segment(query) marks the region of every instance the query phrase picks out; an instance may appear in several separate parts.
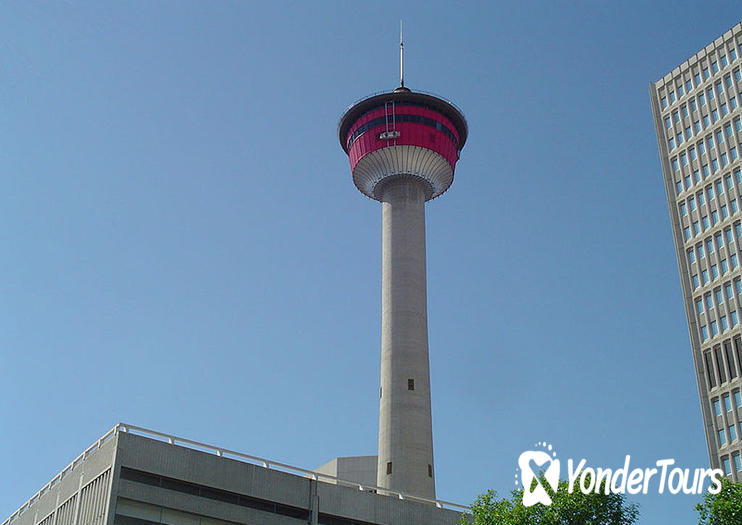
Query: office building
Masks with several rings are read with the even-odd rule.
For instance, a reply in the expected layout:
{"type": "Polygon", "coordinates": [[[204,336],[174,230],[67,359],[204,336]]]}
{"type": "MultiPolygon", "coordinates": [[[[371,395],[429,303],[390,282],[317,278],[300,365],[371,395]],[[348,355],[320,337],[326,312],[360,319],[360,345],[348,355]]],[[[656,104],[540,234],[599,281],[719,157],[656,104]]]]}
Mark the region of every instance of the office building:
{"type": "Polygon", "coordinates": [[[651,101],[675,245],[706,439],[711,467],[722,469],[731,480],[742,481],[742,345],[740,323],[742,312],[742,165],[739,160],[742,138],[742,25],[738,24],[649,86],[651,101]]]}

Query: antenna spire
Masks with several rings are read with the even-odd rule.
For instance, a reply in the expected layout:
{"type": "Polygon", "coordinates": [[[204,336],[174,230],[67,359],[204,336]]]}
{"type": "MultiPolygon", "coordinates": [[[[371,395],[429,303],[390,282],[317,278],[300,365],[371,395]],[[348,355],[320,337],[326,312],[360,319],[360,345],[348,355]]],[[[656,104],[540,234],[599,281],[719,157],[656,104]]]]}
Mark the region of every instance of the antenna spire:
{"type": "Polygon", "coordinates": [[[403,39],[402,24],[402,20],[400,20],[400,87],[404,87],[404,48],[403,39]]]}

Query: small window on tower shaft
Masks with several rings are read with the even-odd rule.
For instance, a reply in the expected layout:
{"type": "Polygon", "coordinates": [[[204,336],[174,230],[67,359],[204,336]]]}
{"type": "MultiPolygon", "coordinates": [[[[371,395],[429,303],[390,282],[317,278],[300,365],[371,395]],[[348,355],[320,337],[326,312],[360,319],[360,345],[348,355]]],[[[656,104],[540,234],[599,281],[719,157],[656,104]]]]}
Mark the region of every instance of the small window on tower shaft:
{"type": "Polygon", "coordinates": [[[408,390],[414,390],[414,379],[408,379],[408,390]]]}
{"type": "Polygon", "coordinates": [[[386,470],[388,475],[392,473],[392,462],[387,462],[387,466],[386,470]]]}
{"type": "Polygon", "coordinates": [[[428,464],[428,476],[432,478],[433,476],[432,469],[432,465],[430,464],[428,464]]]}

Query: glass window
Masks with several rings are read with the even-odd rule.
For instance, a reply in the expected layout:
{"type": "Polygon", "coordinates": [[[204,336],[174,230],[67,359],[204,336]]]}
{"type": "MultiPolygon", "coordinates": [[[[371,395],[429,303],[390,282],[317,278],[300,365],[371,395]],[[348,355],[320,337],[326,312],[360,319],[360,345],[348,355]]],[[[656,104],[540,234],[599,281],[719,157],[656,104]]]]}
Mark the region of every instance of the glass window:
{"type": "Polygon", "coordinates": [[[688,139],[692,138],[693,134],[691,129],[689,125],[688,127],[685,128],[685,135],[686,139],[688,139]]]}
{"type": "Polygon", "coordinates": [[[733,297],[733,292],[732,285],[730,284],[726,284],[724,288],[727,299],[732,299],[733,297]]]}
{"type": "Polygon", "coordinates": [[[724,406],[725,410],[728,412],[732,411],[732,406],[730,398],[727,394],[723,396],[724,406]]]}
{"type": "Polygon", "coordinates": [[[691,249],[687,251],[688,260],[690,264],[692,264],[696,262],[695,254],[695,250],[691,249]]]}
{"type": "Polygon", "coordinates": [[[729,326],[728,325],[728,321],[726,316],[721,316],[720,319],[721,328],[722,332],[728,330],[729,326]]]}
{"type": "Polygon", "coordinates": [[[700,232],[700,225],[698,221],[695,221],[692,223],[694,235],[698,235],[700,232]]]}
{"type": "Polygon", "coordinates": [[[692,277],[692,281],[694,289],[700,288],[699,287],[700,285],[699,278],[698,274],[694,274],[692,277]]]}
{"type": "Polygon", "coordinates": [[[719,248],[723,247],[724,243],[723,241],[722,234],[721,233],[717,233],[715,236],[715,241],[718,248],[719,248]]]}
{"type": "Polygon", "coordinates": [[[722,181],[717,181],[715,185],[715,187],[717,195],[722,195],[724,192],[724,188],[721,182],[722,181]]]}
{"type": "Polygon", "coordinates": [[[705,115],[701,117],[703,122],[704,128],[708,128],[710,125],[710,120],[708,115],[705,115]]]}
{"type": "Polygon", "coordinates": [[[736,200],[731,200],[729,204],[732,214],[734,214],[738,212],[738,204],[736,200]]]}
{"type": "Polygon", "coordinates": [[[709,69],[706,67],[705,66],[702,70],[702,72],[704,80],[709,78],[710,74],[709,69]]]}
{"type": "Polygon", "coordinates": [[[713,109],[711,113],[711,118],[713,123],[714,122],[718,121],[719,117],[719,113],[717,109],[713,109]]]}
{"type": "Polygon", "coordinates": [[[730,442],[733,443],[737,441],[737,433],[736,428],[733,424],[732,426],[729,426],[728,431],[729,429],[730,442]]]}
{"type": "Polygon", "coordinates": [[[742,237],[742,225],[738,224],[735,224],[734,226],[735,230],[735,234],[737,238],[742,237]]]}
{"type": "Polygon", "coordinates": [[[701,81],[700,75],[697,73],[695,74],[694,75],[694,80],[695,86],[696,86],[700,85],[701,81]]]}
{"type": "Polygon", "coordinates": [[[723,305],[723,299],[722,290],[718,289],[714,291],[714,295],[716,300],[716,304],[721,305],[723,305]]]}
{"type": "Polygon", "coordinates": [[[690,227],[685,227],[684,230],[684,238],[686,241],[690,239],[691,235],[691,232],[690,227]]]}
{"type": "Polygon", "coordinates": [[[707,326],[702,326],[701,328],[702,338],[703,340],[707,340],[709,337],[708,330],[707,326]]]}
{"type": "Polygon", "coordinates": [[[730,318],[732,327],[736,327],[738,323],[738,315],[736,311],[732,311],[731,313],[730,311],[730,318]]]}
{"type": "Polygon", "coordinates": [[[736,147],[731,147],[729,151],[730,155],[732,160],[736,160],[738,157],[738,155],[736,147]]]}
{"type": "Polygon", "coordinates": [[[675,123],[678,123],[680,120],[678,111],[677,110],[672,112],[672,118],[675,123]]]}
{"type": "Polygon", "coordinates": [[[735,391],[733,395],[734,396],[735,406],[738,408],[742,407],[742,395],[740,391],[735,391]]]}
{"type": "Polygon", "coordinates": [[[697,111],[697,107],[696,100],[693,98],[692,97],[689,101],[689,106],[691,111],[697,111]]]}
{"type": "Polygon", "coordinates": [[[725,219],[729,216],[728,209],[726,205],[723,205],[721,206],[722,218],[725,219]]]}
{"type": "Polygon", "coordinates": [[[680,84],[677,88],[678,97],[682,97],[685,93],[684,88],[682,84],[680,84]]]}
{"type": "Polygon", "coordinates": [[[719,170],[719,164],[718,159],[712,159],[711,165],[713,174],[719,170]]]}
{"type": "Polygon", "coordinates": [[[718,278],[719,275],[718,266],[714,264],[714,265],[711,266],[711,271],[712,279],[714,279],[718,278]]]}
{"type": "Polygon", "coordinates": [[[685,203],[681,203],[680,206],[680,211],[682,216],[686,216],[687,214],[687,207],[685,203]]]}
{"type": "Polygon", "coordinates": [[[674,91],[670,92],[669,93],[669,99],[671,104],[676,102],[676,95],[674,91]]]}
{"type": "Polygon", "coordinates": [[[708,186],[706,190],[707,196],[709,201],[713,200],[715,198],[715,194],[712,186],[708,186]]]}
{"type": "Polygon", "coordinates": [[[720,263],[721,267],[721,271],[722,275],[723,275],[728,272],[728,263],[726,259],[722,259],[720,263]]]}
{"type": "Polygon", "coordinates": [[[726,124],[724,127],[724,131],[727,137],[732,137],[733,135],[733,131],[731,125],[732,124],[726,124]]]}
{"type": "Polygon", "coordinates": [[[681,108],[681,113],[683,117],[688,117],[688,110],[686,105],[682,105],[681,108]]]}
{"type": "MultiPolygon", "coordinates": [[[[720,446],[725,446],[727,442],[726,439],[726,434],[724,429],[718,430],[718,434],[720,446]]],[[[728,474],[730,473],[730,467],[728,458],[726,458],[724,464],[725,473],[728,474]]]]}
{"type": "Polygon", "coordinates": [[[717,81],[715,84],[716,88],[719,93],[723,93],[724,92],[724,88],[722,83],[721,81],[717,81]]]}
{"type": "Polygon", "coordinates": [[[722,153],[720,158],[721,160],[721,164],[722,166],[726,166],[728,163],[727,155],[726,153],[722,153]]]}
{"type": "Polygon", "coordinates": [[[690,176],[686,176],[684,179],[684,180],[686,187],[690,188],[692,184],[691,185],[691,180],[690,176]]]}
{"type": "Polygon", "coordinates": [[[735,126],[735,128],[737,132],[741,132],[742,130],[742,120],[740,119],[735,119],[733,122],[735,126]]]}
{"type": "Polygon", "coordinates": [[[705,258],[705,253],[703,245],[698,245],[696,249],[697,250],[698,258],[699,260],[705,258]]]}
{"type": "Polygon", "coordinates": [[[737,82],[742,81],[742,73],[739,69],[733,72],[735,79],[737,82]]]}
{"type": "Polygon", "coordinates": [[[738,295],[742,295],[742,281],[741,281],[738,279],[734,281],[735,285],[735,288],[738,295]]]}
{"type": "Polygon", "coordinates": [[[708,310],[712,310],[714,307],[713,298],[712,300],[712,295],[709,293],[704,296],[707,311],[708,310]]]}
{"type": "Polygon", "coordinates": [[[702,191],[696,195],[698,205],[704,205],[705,203],[705,193],[702,191]]]}
{"type": "MultiPolygon", "coordinates": [[[[698,99],[700,106],[704,106],[706,103],[706,98],[704,93],[702,92],[698,95],[698,99]]],[[[667,101],[665,100],[663,107],[663,108],[667,107],[667,101]]]]}
{"type": "Polygon", "coordinates": [[[703,216],[702,219],[702,227],[703,231],[707,230],[710,227],[709,222],[708,216],[703,216]]]}
{"type": "Polygon", "coordinates": [[[727,66],[728,64],[728,60],[726,55],[724,55],[720,57],[721,66],[722,68],[727,66]]]}
{"type": "Polygon", "coordinates": [[[695,301],[697,312],[699,314],[703,313],[704,312],[703,301],[700,299],[699,299],[695,301]]]}
{"type": "Polygon", "coordinates": [[[672,150],[675,148],[675,141],[673,137],[670,137],[668,140],[669,146],[671,151],[672,150]]]}
{"type": "MultiPolygon", "coordinates": [[[[724,457],[722,461],[725,476],[727,476],[731,474],[731,465],[730,460],[728,457],[724,457]]],[[[720,433],[723,433],[723,430],[721,430],[720,433]]],[[[726,444],[726,442],[725,441],[722,445],[726,444]]],[[[720,434],[720,438],[721,440],[721,436],[720,434]]]]}
{"type": "Polygon", "coordinates": [[[668,104],[667,99],[666,97],[661,97],[661,105],[664,110],[666,108],[668,104]]]}
{"type": "Polygon", "coordinates": [[[730,48],[729,51],[730,60],[733,61],[737,59],[737,53],[735,49],[734,48],[730,48]]]}
{"type": "Polygon", "coordinates": [[[738,169],[736,170],[735,170],[733,174],[737,184],[742,185],[742,171],[738,169]]]}
{"type": "MultiPolygon", "coordinates": [[[[713,89],[714,88],[709,87],[706,91],[706,93],[708,97],[709,100],[713,100],[715,99],[715,95],[713,89]]],[[[671,103],[675,101],[670,96],[671,103]]]]}
{"type": "Polygon", "coordinates": [[[696,202],[694,197],[690,197],[688,200],[688,204],[690,208],[691,211],[694,211],[696,208],[696,202]]]}
{"type": "Polygon", "coordinates": [[[679,145],[683,144],[684,140],[684,137],[682,133],[678,133],[676,136],[678,146],[679,145]]]}
{"type": "Polygon", "coordinates": [[[715,61],[711,63],[711,67],[714,74],[718,73],[719,71],[719,67],[717,62],[715,61]]]}
{"type": "Polygon", "coordinates": [[[711,217],[712,225],[716,225],[717,224],[719,220],[718,211],[714,210],[711,213],[711,217]]]}
{"type": "Polygon", "coordinates": [[[714,412],[716,416],[720,416],[722,414],[721,410],[721,406],[719,400],[717,399],[716,398],[713,402],[713,404],[714,412]]]}
{"type": "Polygon", "coordinates": [[[709,135],[706,140],[709,150],[710,150],[714,149],[715,145],[715,141],[714,140],[713,135],[709,135]]]}
{"type": "Polygon", "coordinates": [[[728,107],[726,103],[722,103],[720,107],[722,116],[726,116],[728,113],[728,107]]]}
{"type": "Polygon", "coordinates": [[[696,160],[697,158],[696,151],[695,147],[690,147],[688,151],[691,160],[696,160]]]}
{"type": "Polygon", "coordinates": [[[727,242],[728,243],[732,243],[734,242],[734,238],[732,234],[731,229],[726,229],[724,232],[727,242]]]}
{"type": "Polygon", "coordinates": [[[708,270],[702,270],[701,275],[702,282],[704,285],[708,283],[709,281],[709,277],[708,270]]]}
{"type": "Polygon", "coordinates": [[[734,96],[730,96],[729,99],[729,105],[732,110],[736,109],[738,105],[737,98],[734,96]]]}
{"type": "Polygon", "coordinates": [[[709,238],[706,242],[706,247],[707,253],[711,254],[714,253],[714,244],[712,240],[710,239],[709,238]]]}
{"type": "Polygon", "coordinates": [[[717,130],[716,135],[716,142],[720,145],[722,145],[724,141],[723,139],[723,135],[721,130],[717,130]]]}
{"type": "MultiPolygon", "coordinates": [[[[694,129],[696,133],[700,133],[702,129],[699,121],[695,121],[693,124],[694,129]]],[[[666,119],[669,120],[669,119],[670,118],[666,119]]]]}
{"type": "Polygon", "coordinates": [[[735,468],[737,472],[742,471],[742,460],[741,455],[737,454],[733,456],[735,468]]]}
{"type": "Polygon", "coordinates": [[[718,335],[719,331],[718,329],[718,325],[716,321],[711,321],[710,325],[712,337],[718,335]]]}
{"type": "Polygon", "coordinates": [[[683,185],[682,181],[676,181],[676,192],[679,194],[683,192],[683,185]]]}
{"type": "Polygon", "coordinates": [[[730,262],[732,269],[736,269],[738,265],[738,259],[736,254],[732,254],[730,257],[730,262]]]}
{"type": "Polygon", "coordinates": [[[733,84],[731,77],[731,75],[726,75],[724,78],[724,82],[727,88],[731,88],[733,84]]]}
{"type": "Polygon", "coordinates": [[[686,166],[688,165],[688,161],[687,156],[685,153],[682,153],[680,157],[680,158],[682,165],[686,166]]]}
{"type": "Polygon", "coordinates": [[[693,87],[691,80],[687,80],[685,84],[686,91],[688,92],[692,91],[693,87]]]}

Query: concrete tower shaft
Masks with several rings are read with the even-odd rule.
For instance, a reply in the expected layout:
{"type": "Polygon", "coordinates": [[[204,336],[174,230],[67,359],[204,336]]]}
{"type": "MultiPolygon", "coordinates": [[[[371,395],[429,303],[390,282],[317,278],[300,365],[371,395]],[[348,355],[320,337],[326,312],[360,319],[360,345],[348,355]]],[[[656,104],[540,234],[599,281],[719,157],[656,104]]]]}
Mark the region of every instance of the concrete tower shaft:
{"type": "Polygon", "coordinates": [[[381,376],[377,485],[383,487],[435,499],[435,492],[428,348],[425,234],[425,185],[415,178],[402,176],[385,184],[382,191],[382,309],[381,376]]]}
{"type": "Polygon", "coordinates": [[[455,166],[467,136],[467,124],[461,112],[446,100],[400,87],[391,92],[366,98],[349,108],[340,121],[338,134],[341,145],[349,157],[354,183],[363,194],[382,203],[382,317],[381,374],[377,486],[422,497],[435,498],[427,319],[425,202],[444,193],[453,182],[455,166]]]}

